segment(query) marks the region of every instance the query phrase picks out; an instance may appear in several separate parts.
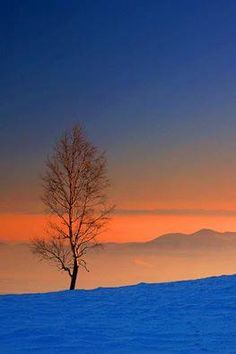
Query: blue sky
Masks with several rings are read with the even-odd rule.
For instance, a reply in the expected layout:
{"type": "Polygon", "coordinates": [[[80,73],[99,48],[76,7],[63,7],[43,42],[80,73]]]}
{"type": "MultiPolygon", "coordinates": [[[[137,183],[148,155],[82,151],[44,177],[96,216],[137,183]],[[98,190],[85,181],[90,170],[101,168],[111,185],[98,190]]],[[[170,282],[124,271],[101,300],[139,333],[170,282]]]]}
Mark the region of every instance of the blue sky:
{"type": "Polygon", "coordinates": [[[9,201],[9,194],[15,200],[18,194],[25,204],[37,198],[38,178],[44,159],[59,134],[77,122],[83,123],[91,139],[102,148],[107,150],[116,198],[121,207],[128,204],[136,206],[144,199],[144,207],[182,207],[186,206],[201,208],[205,201],[198,199],[198,194],[208,192],[209,207],[233,206],[232,198],[236,195],[233,186],[236,170],[234,159],[236,122],[235,116],[236,106],[236,49],[235,45],[236,31],[235,19],[236,11],[236,1],[173,0],[169,1],[77,1],[73,0],[21,1],[10,0],[1,3],[0,20],[0,73],[1,81],[0,92],[0,127],[1,191],[6,209],[15,209],[9,201]],[[182,191],[183,201],[180,193],[175,195],[176,187],[182,191]],[[222,195],[215,194],[222,187],[222,195]]]}

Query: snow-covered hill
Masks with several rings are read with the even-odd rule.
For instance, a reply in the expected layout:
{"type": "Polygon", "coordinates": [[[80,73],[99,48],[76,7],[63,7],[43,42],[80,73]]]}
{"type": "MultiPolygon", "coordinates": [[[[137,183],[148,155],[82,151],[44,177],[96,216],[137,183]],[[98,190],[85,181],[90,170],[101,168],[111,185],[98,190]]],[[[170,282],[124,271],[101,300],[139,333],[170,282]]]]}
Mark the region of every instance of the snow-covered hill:
{"type": "Polygon", "coordinates": [[[42,294],[12,295],[0,295],[0,354],[19,353],[64,353],[154,353],[218,353],[223,354],[236,353],[236,276],[222,276],[199,280],[157,284],[141,284],[133,286],[114,288],[99,288],[95,290],[81,290],[42,294]]]}

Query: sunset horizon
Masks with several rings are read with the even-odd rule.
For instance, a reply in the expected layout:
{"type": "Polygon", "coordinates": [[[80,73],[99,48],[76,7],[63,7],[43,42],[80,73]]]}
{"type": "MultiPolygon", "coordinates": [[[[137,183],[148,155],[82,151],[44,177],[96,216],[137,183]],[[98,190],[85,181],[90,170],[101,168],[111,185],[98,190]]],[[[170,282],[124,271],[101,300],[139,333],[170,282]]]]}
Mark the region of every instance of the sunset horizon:
{"type": "MultiPolygon", "coordinates": [[[[184,210],[179,210],[180,214],[175,215],[171,214],[169,210],[160,210],[160,216],[157,211],[148,211],[150,215],[138,213],[136,209],[134,215],[127,215],[127,211],[122,211],[122,213],[114,213],[102,235],[97,239],[101,242],[115,242],[119,243],[132,242],[142,242],[149,241],[164,234],[171,233],[185,233],[190,234],[202,229],[210,229],[221,232],[236,232],[236,220],[233,220],[235,210],[228,211],[230,216],[224,216],[225,211],[219,210],[209,211],[209,215],[202,216],[198,209],[195,215],[192,209],[181,215],[184,210]]],[[[19,213],[15,214],[2,213],[0,217],[0,232],[2,235],[1,240],[6,242],[10,241],[19,242],[28,242],[33,238],[44,234],[47,238],[47,228],[48,222],[51,218],[46,214],[23,214],[19,213]]],[[[129,210],[128,214],[134,214],[129,210]]]]}
{"type": "MultiPolygon", "coordinates": [[[[235,182],[236,168],[234,131],[236,126],[234,88],[235,69],[233,63],[236,54],[233,44],[235,30],[233,13],[235,5],[231,2],[224,6],[221,2],[202,5],[172,2],[168,4],[153,2],[147,7],[133,3],[91,8],[85,4],[78,4],[73,0],[67,6],[63,0],[54,6],[32,6],[28,1],[26,7],[15,4],[13,12],[11,5],[4,7],[2,45],[4,49],[2,75],[5,88],[2,97],[4,103],[1,108],[1,170],[0,228],[4,229],[6,213],[11,227],[15,218],[27,226],[34,219],[31,214],[43,215],[44,211],[40,203],[41,187],[40,177],[44,169],[44,163],[57,138],[76,123],[81,123],[90,138],[99,149],[106,151],[111,182],[110,196],[118,210],[131,210],[123,214],[118,227],[118,215],[114,223],[116,242],[125,218],[130,234],[120,235],[120,242],[135,238],[134,218],[144,226],[145,216],[147,232],[139,233],[137,239],[146,239],[168,231],[189,231],[204,227],[232,231],[236,230],[236,224],[233,220],[236,196],[235,182]],[[98,31],[96,37],[88,25],[91,16],[98,31]],[[151,210],[162,211],[154,217],[151,210]],[[56,26],[49,20],[55,16],[56,26]],[[150,229],[150,219],[156,224],[150,229]],[[18,213],[25,215],[21,221],[18,213]]],[[[24,231],[15,227],[20,237],[24,237],[24,231]]],[[[2,237],[13,237],[13,230],[7,235],[2,237]]]]}

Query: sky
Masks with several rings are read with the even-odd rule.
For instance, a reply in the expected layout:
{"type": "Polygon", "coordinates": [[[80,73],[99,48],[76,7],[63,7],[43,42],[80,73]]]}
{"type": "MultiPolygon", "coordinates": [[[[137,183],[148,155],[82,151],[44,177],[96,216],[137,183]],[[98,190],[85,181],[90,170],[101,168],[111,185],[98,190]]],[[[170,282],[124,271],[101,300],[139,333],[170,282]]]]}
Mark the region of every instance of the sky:
{"type": "Polygon", "coordinates": [[[40,200],[40,178],[46,158],[59,135],[77,123],[82,123],[92,141],[107,152],[109,171],[112,183],[111,198],[118,208],[103,239],[123,242],[129,240],[147,240],[166,232],[190,232],[203,227],[215,228],[221,231],[236,230],[236,117],[236,48],[235,1],[185,0],[141,1],[137,0],[97,1],[56,0],[24,1],[9,0],[1,2],[0,23],[0,238],[17,240],[26,239],[39,233],[45,225],[45,218],[40,200]]]}

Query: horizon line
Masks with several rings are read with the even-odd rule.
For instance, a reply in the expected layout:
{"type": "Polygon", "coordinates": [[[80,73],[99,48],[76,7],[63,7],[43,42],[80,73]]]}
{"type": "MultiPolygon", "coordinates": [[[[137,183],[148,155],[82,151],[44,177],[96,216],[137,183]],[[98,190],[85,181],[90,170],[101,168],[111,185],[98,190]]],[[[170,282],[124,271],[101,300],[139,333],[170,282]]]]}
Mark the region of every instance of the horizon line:
{"type": "Polygon", "coordinates": [[[180,209],[174,208],[161,208],[159,209],[118,209],[114,210],[113,214],[118,215],[165,215],[186,216],[222,216],[231,217],[236,216],[236,209],[217,209],[187,208],[180,209]]]}
{"type": "MultiPolygon", "coordinates": [[[[213,216],[236,217],[236,209],[214,209],[192,208],[164,208],[144,209],[118,208],[112,211],[112,215],[117,216],[115,215],[121,216],[148,215],[152,215],[169,216],[173,215],[174,216],[213,216]]],[[[48,213],[43,211],[21,210],[0,210],[0,216],[3,215],[47,215],[48,213]]]]}

